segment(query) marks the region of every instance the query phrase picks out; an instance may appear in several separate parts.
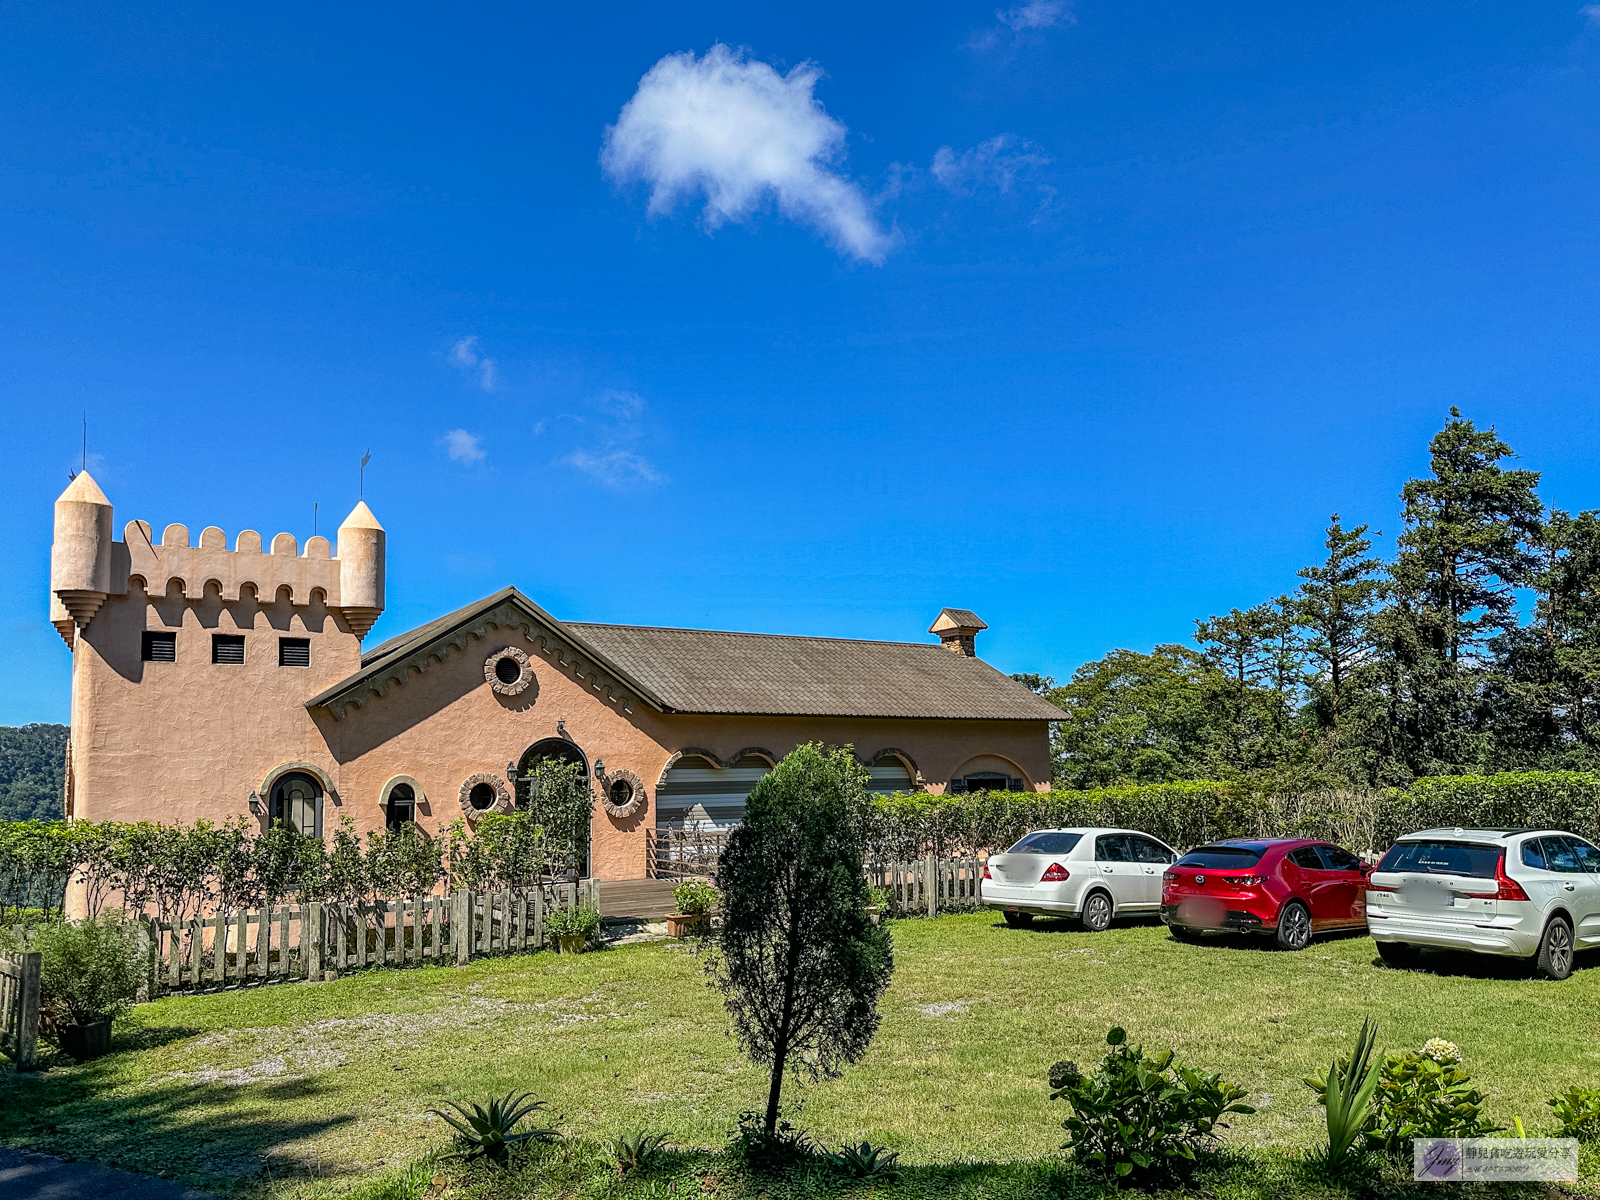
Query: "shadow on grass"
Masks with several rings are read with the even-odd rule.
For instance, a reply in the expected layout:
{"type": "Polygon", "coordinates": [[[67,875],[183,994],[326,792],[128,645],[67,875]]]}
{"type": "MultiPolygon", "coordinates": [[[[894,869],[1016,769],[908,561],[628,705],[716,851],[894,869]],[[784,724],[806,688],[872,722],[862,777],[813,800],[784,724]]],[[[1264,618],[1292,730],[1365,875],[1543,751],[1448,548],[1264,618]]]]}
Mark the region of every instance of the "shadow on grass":
{"type": "Polygon", "coordinates": [[[176,1080],[132,1085],[118,1070],[116,1054],[81,1066],[21,1074],[11,1071],[0,1076],[0,1139],[13,1146],[179,1180],[198,1187],[227,1191],[248,1180],[327,1174],[327,1168],[313,1156],[296,1154],[295,1143],[356,1119],[351,1113],[299,1119],[284,1116],[284,1107],[301,1104],[325,1090],[312,1080],[292,1079],[236,1087],[221,1083],[176,1080]]]}
{"type": "MultiPolygon", "coordinates": [[[[1374,965],[1394,970],[1413,971],[1437,976],[1495,980],[1543,980],[1533,971],[1533,960],[1499,955],[1477,954],[1465,951],[1423,948],[1411,965],[1394,966],[1375,956],[1372,961],[1374,965]]],[[[1574,958],[1573,974],[1600,969],[1600,950],[1579,951],[1574,958]]]]}

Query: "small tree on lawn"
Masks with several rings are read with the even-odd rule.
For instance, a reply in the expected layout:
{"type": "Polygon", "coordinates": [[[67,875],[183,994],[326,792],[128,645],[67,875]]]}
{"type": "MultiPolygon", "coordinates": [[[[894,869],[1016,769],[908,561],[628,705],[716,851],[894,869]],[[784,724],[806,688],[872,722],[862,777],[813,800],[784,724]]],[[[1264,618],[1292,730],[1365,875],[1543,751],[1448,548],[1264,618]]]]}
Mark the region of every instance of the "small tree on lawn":
{"type": "Polygon", "coordinates": [[[776,1130],[784,1072],[790,1062],[814,1079],[834,1076],[865,1053],[880,1021],[877,1004],[894,967],[889,932],[870,921],[859,836],[868,775],[848,749],[802,744],[759,781],[747,800],[743,822],[730,836],[716,876],[723,921],[720,938],[707,967],[723,994],[741,1048],[758,1064],[771,1068],[764,1128],[776,1130]]]}

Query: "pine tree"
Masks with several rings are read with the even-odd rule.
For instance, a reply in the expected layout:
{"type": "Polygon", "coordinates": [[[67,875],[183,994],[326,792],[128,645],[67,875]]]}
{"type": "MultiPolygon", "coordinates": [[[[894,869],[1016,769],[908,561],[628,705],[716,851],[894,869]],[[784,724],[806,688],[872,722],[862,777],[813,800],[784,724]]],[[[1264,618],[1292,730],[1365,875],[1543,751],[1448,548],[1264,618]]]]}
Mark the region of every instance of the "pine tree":
{"type": "Polygon", "coordinates": [[[1352,671],[1371,656],[1372,647],[1371,615],[1382,597],[1384,585],[1376,576],[1382,566],[1381,559],[1368,554],[1372,546],[1366,523],[1346,531],[1337,513],[1333,513],[1323,542],[1328,552],[1322,564],[1304,567],[1297,574],[1303,581],[1298,592],[1297,617],[1305,632],[1305,651],[1318,668],[1317,717],[1325,728],[1338,728],[1345,704],[1352,671]]]}
{"type": "Polygon", "coordinates": [[[799,746],[758,782],[747,799],[743,822],[729,836],[716,876],[723,926],[707,967],[720,990],[742,1050],[771,1071],[764,1126],[769,1135],[777,1128],[784,1075],[791,1064],[815,1079],[834,1076],[865,1053],[879,1024],[878,1001],[889,982],[893,966],[890,933],[870,920],[859,832],[869,775],[848,749],[799,746]]]}

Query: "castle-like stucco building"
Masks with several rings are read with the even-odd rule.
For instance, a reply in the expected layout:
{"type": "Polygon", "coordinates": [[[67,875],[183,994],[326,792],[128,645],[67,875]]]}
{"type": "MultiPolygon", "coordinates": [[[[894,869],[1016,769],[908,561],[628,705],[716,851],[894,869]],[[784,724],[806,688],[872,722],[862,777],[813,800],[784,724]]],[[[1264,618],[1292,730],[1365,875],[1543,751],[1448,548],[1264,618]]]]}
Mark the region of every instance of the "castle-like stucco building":
{"type": "Polygon", "coordinates": [[[330,541],[242,531],[232,541],[212,526],[193,541],[186,527],[133,521],[114,539],[112,506],[88,473],[80,473],[56,502],[51,568],[51,620],[74,655],[65,807],[70,818],[119,821],[282,820],[321,836],[344,814],[363,832],[414,821],[427,831],[517,805],[517,777],[540,758],[562,758],[581,765],[596,796],[589,869],[602,881],[649,877],[660,830],[725,829],[738,821],[749,789],[778,758],[806,740],[853,745],[879,790],[1046,789],[1049,785],[1049,725],[1061,712],[976,657],[975,638],[985,626],[971,611],[945,608],[929,631],[939,642],[907,643],[562,622],[510,587],[364,652],[361,643],[385,607],[385,530],[361,502],[330,541]]]}

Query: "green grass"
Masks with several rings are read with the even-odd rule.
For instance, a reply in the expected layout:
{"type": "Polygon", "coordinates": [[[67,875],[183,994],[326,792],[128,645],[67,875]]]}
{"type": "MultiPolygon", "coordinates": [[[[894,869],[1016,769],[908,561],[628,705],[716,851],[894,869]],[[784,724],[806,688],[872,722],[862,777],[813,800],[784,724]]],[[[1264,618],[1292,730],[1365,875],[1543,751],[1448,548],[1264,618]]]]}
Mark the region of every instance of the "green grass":
{"type": "MultiPolygon", "coordinates": [[[[1547,1098],[1573,1084],[1600,1084],[1600,963],[1587,961],[1562,985],[1533,980],[1498,960],[1451,956],[1413,973],[1380,967],[1367,938],[1319,941],[1298,955],[1247,942],[1181,944],[1150,924],[1090,935],[1051,925],[1010,931],[985,914],[895,923],[896,970],[873,1049],[841,1079],[795,1089],[803,1125],[825,1144],[866,1137],[900,1151],[907,1175],[880,1195],[1088,1195],[1081,1175],[1060,1170],[1061,1108],[1047,1101],[1046,1070],[1059,1057],[1095,1065],[1109,1025],[1247,1087],[1260,1112],[1237,1121],[1229,1140],[1244,1156],[1233,1172],[1205,1188],[1218,1197],[1319,1193],[1301,1178],[1297,1152],[1319,1139],[1321,1114],[1301,1080],[1349,1045],[1365,1013],[1379,1016],[1381,1048],[1399,1051],[1438,1035],[1459,1043],[1499,1122],[1521,1116],[1532,1135],[1551,1127],[1547,1098]]],[[[644,944],[570,958],[551,955],[483,960],[468,967],[368,971],[325,984],[276,986],[145,1004],[117,1026],[115,1054],[85,1066],[57,1065],[35,1077],[0,1074],[0,1139],[19,1145],[171,1176],[220,1193],[342,1191],[358,1178],[393,1195],[427,1195],[385,1173],[444,1145],[443,1125],[425,1111],[443,1102],[529,1088],[549,1100],[569,1131],[594,1144],[636,1127],[667,1132],[675,1145],[708,1152],[723,1146],[739,1112],[763,1100],[764,1074],[741,1057],[691,951],[675,944],[644,944]]],[[[461,1195],[649,1195],[581,1145],[509,1179],[453,1168],[445,1171],[461,1195]]],[[[722,1197],[747,1190],[721,1155],[680,1155],[681,1194],[692,1194],[702,1173],[719,1176],[722,1197]]],[[[803,1181],[759,1186],[774,1198],[822,1184],[803,1181]]]]}

